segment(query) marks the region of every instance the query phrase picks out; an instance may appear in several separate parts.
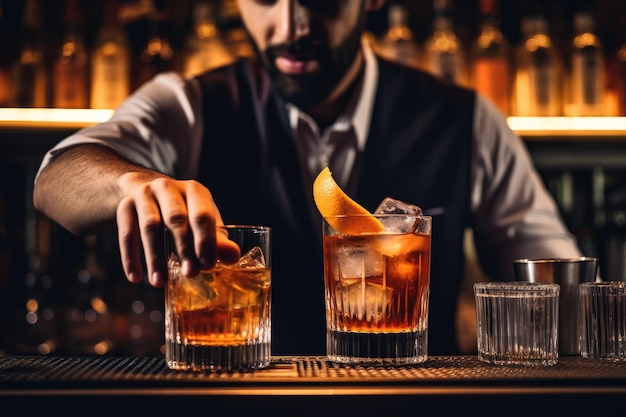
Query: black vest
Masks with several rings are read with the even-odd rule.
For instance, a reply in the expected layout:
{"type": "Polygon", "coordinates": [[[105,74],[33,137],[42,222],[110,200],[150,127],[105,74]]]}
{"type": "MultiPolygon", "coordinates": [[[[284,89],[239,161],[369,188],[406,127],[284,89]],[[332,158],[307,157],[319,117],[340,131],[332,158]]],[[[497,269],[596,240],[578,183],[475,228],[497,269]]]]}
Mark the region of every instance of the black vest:
{"type": "MultiPolygon", "coordinates": [[[[262,103],[258,98],[257,81],[264,79],[249,62],[241,61],[235,65],[204,74],[200,77],[203,93],[205,131],[198,179],[209,188],[226,223],[265,224],[273,228],[272,267],[272,355],[325,355],[325,324],[321,234],[321,219],[312,214],[310,207],[312,185],[304,186],[298,157],[290,131],[284,104],[272,91],[262,103]]],[[[455,332],[456,305],[463,273],[463,233],[469,222],[471,141],[474,93],[441,83],[429,75],[379,60],[379,81],[367,145],[357,164],[357,192],[351,197],[370,210],[374,210],[382,199],[387,196],[418,205],[433,217],[432,263],[429,323],[429,355],[445,355],[458,353],[455,332]]]]}

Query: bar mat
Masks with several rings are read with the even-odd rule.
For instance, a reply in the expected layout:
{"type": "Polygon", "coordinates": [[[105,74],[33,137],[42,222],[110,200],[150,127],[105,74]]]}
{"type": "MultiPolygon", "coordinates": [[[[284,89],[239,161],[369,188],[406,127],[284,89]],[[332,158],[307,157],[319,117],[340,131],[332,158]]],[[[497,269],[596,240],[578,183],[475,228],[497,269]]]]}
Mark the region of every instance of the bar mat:
{"type": "Polygon", "coordinates": [[[169,370],[163,357],[116,357],[12,356],[0,357],[0,388],[13,388],[20,384],[45,386],[70,383],[83,384],[130,383],[149,386],[156,385],[162,386],[216,382],[233,383],[240,381],[248,384],[256,382],[267,383],[329,382],[346,384],[376,382],[422,384],[470,384],[488,381],[492,383],[497,380],[499,384],[547,384],[558,383],[594,385],[626,385],[626,362],[584,359],[579,357],[560,358],[559,364],[548,367],[499,366],[482,363],[474,356],[444,357],[433,357],[423,364],[413,366],[393,367],[365,367],[334,364],[321,357],[274,357],[270,368],[248,372],[195,373],[169,370]]]}

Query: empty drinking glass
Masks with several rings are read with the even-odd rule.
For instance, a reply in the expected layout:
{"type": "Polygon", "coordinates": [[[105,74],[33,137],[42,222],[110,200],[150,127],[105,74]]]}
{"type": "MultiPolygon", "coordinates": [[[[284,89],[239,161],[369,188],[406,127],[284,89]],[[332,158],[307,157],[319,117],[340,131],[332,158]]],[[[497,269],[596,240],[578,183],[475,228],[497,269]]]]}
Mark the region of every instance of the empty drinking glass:
{"type": "Polygon", "coordinates": [[[582,357],[587,358],[616,359],[626,359],[626,282],[587,282],[580,284],[580,302],[581,344],[580,349],[582,357]]]}
{"type": "Polygon", "coordinates": [[[524,282],[483,282],[474,284],[474,290],[476,303],[477,325],[478,359],[485,362],[502,365],[555,365],[558,361],[558,315],[559,285],[524,282]]]}

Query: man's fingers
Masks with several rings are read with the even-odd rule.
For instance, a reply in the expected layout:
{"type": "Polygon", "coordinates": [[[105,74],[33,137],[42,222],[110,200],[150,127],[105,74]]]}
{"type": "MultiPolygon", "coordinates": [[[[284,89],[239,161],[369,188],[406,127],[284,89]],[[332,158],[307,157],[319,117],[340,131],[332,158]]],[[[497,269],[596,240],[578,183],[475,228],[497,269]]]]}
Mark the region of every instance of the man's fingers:
{"type": "Polygon", "coordinates": [[[138,222],[136,212],[131,198],[124,198],[118,206],[117,211],[118,245],[120,249],[121,261],[124,272],[128,280],[132,283],[140,283],[143,277],[143,266],[141,256],[138,222]]]}
{"type": "Polygon", "coordinates": [[[216,255],[219,260],[227,264],[232,264],[236,263],[239,259],[241,255],[240,249],[238,245],[233,241],[229,239],[221,233],[218,233],[217,238],[217,246],[216,255]]]}
{"type": "Polygon", "coordinates": [[[209,190],[196,181],[176,181],[169,178],[159,178],[132,189],[132,194],[123,199],[118,208],[117,218],[120,248],[125,272],[130,282],[141,282],[143,272],[141,253],[142,248],[150,284],[157,287],[163,286],[167,279],[167,255],[165,248],[164,235],[167,228],[181,262],[182,273],[189,276],[197,275],[200,270],[214,267],[217,258],[226,263],[234,263],[240,258],[240,250],[237,244],[228,239],[227,233],[217,231],[223,222],[209,190]]]}
{"type": "Polygon", "coordinates": [[[217,210],[211,194],[207,189],[200,184],[194,181],[185,182],[185,191],[189,222],[193,237],[195,253],[203,269],[207,269],[214,266],[217,258],[216,237],[216,214],[217,210]]]}
{"type": "Polygon", "coordinates": [[[183,274],[192,276],[199,273],[200,265],[194,247],[194,235],[189,223],[189,212],[186,200],[186,195],[175,182],[168,179],[157,179],[151,185],[151,190],[156,201],[162,217],[162,222],[169,232],[175,246],[178,255],[181,261],[181,265],[183,274]]]}
{"type": "Polygon", "coordinates": [[[225,226],[219,210],[216,205],[215,211],[216,223],[217,227],[216,244],[217,250],[216,257],[223,262],[229,264],[233,264],[237,262],[241,256],[241,252],[239,246],[233,241],[228,238],[228,232],[224,229],[218,226],[225,226]]]}
{"type": "Polygon", "coordinates": [[[167,278],[167,259],[165,254],[164,231],[164,226],[158,205],[149,187],[139,187],[135,190],[134,197],[134,204],[137,215],[140,236],[143,247],[148,277],[150,284],[157,287],[164,285],[167,278]]]}

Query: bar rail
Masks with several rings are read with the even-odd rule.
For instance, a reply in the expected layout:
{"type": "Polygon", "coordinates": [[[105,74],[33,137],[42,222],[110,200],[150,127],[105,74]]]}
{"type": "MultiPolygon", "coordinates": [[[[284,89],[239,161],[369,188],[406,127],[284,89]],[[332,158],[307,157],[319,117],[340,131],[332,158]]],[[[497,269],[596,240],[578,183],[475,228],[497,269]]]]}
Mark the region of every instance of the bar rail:
{"type": "Polygon", "coordinates": [[[97,412],[118,413],[128,407],[141,407],[142,413],[187,409],[211,411],[211,415],[315,416],[350,415],[370,416],[429,415],[518,415],[523,412],[538,415],[558,415],[565,410],[600,410],[623,409],[626,399],[626,361],[584,359],[579,357],[561,357],[557,365],[548,367],[499,366],[482,363],[475,356],[431,357],[425,364],[401,367],[365,367],[334,364],[321,357],[274,357],[269,368],[252,372],[214,373],[188,373],[168,370],[163,357],[121,357],[9,356],[0,358],[0,405],[13,405],[28,414],[58,408],[65,410],[64,414],[97,412]]]}

